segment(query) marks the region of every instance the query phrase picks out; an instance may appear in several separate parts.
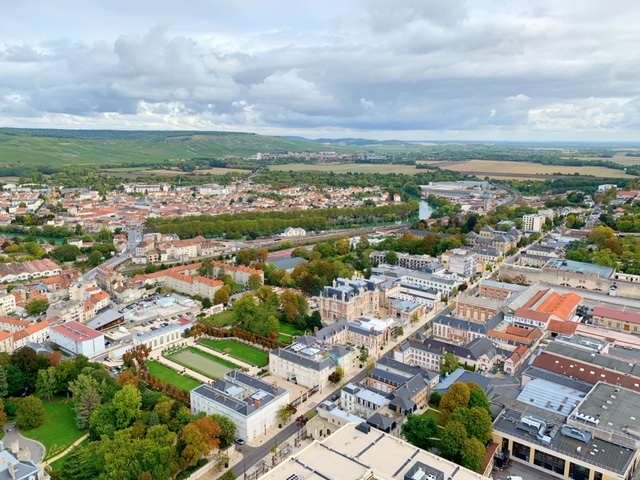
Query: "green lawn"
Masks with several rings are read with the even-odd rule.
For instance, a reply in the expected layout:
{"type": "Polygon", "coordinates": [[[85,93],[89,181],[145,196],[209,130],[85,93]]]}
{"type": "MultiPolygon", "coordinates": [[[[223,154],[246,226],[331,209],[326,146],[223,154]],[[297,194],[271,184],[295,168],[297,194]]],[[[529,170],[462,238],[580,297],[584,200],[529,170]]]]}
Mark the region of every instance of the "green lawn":
{"type": "Polygon", "coordinates": [[[235,313],[231,310],[227,310],[223,312],[206,318],[203,322],[209,323],[216,327],[222,327],[235,325],[238,321],[235,313]]]}
{"type": "Polygon", "coordinates": [[[261,367],[268,364],[268,353],[264,351],[260,350],[234,340],[213,340],[203,339],[199,342],[205,346],[217,351],[229,354],[231,356],[244,361],[250,364],[261,367]]]}
{"type": "Polygon", "coordinates": [[[51,402],[44,401],[45,415],[45,423],[40,427],[21,432],[26,437],[39,441],[46,447],[47,453],[59,453],[63,448],[67,448],[75,441],[82,436],[85,432],[77,428],[75,422],[75,413],[73,409],[73,403],[65,398],[57,397],[51,402]]]}
{"type": "Polygon", "coordinates": [[[431,409],[427,409],[421,416],[434,418],[438,424],[442,427],[444,425],[442,425],[439,411],[431,409]]]}
{"type": "Polygon", "coordinates": [[[239,366],[227,360],[211,355],[204,351],[195,347],[190,346],[164,356],[170,360],[194,371],[213,379],[220,379],[231,370],[239,369],[239,366]]]}
{"type": "Polygon", "coordinates": [[[291,344],[293,339],[291,335],[290,335],[279,333],[277,336],[277,340],[280,344],[281,343],[291,344]]]}
{"type": "Polygon", "coordinates": [[[280,325],[279,332],[282,333],[294,336],[300,336],[304,335],[305,332],[296,326],[289,324],[281,322],[280,325]]]}
{"type": "Polygon", "coordinates": [[[146,364],[149,370],[149,373],[164,383],[167,383],[173,385],[178,388],[189,391],[203,384],[202,383],[186,375],[182,375],[171,368],[154,361],[147,361],[146,364]]]}
{"type": "MultiPolygon", "coordinates": [[[[49,465],[52,470],[56,471],[60,471],[62,468],[66,459],[66,455],[53,462],[49,465]]],[[[88,444],[89,440],[88,438],[85,438],[80,444],[72,448],[74,449],[88,444]]],[[[71,452],[71,450],[70,449],[67,453],[67,454],[71,452]]]]}

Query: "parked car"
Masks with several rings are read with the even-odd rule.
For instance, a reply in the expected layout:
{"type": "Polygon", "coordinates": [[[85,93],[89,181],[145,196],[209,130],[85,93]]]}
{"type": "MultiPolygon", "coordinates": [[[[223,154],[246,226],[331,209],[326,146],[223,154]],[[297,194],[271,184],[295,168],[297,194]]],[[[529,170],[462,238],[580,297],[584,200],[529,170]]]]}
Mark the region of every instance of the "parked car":
{"type": "Polygon", "coordinates": [[[245,443],[245,441],[239,438],[236,438],[235,441],[236,444],[239,445],[244,445],[245,443]]]}

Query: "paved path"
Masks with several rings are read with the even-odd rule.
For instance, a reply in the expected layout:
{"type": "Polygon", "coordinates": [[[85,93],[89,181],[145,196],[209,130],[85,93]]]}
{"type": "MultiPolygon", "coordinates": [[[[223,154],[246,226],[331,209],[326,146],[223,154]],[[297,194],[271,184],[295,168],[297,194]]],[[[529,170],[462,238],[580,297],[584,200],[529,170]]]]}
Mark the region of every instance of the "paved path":
{"type": "Polygon", "coordinates": [[[21,448],[24,447],[29,449],[31,453],[31,459],[36,463],[40,463],[44,457],[46,450],[43,444],[35,440],[24,437],[16,428],[14,424],[8,424],[4,426],[5,436],[2,441],[4,442],[5,448],[10,448],[12,443],[17,440],[21,448]]]}
{"type": "Polygon", "coordinates": [[[71,449],[79,444],[86,439],[90,435],[86,434],[85,434],[73,443],[66,449],[59,454],[41,463],[42,467],[45,467],[68,454],[71,450],[71,449]]]}

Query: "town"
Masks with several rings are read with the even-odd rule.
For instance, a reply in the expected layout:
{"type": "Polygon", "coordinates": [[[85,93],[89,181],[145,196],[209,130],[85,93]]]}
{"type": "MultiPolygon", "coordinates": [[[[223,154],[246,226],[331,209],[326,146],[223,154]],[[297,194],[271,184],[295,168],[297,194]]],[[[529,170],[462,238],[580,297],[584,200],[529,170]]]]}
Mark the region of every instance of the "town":
{"type": "MultiPolygon", "coordinates": [[[[123,388],[131,384],[164,394],[169,404],[188,407],[194,418],[212,418],[226,430],[216,447],[202,447],[189,465],[211,478],[231,472],[250,478],[336,478],[338,467],[355,478],[423,475],[473,479],[509,475],[513,478],[631,478],[639,458],[634,412],[639,386],[640,277],[632,267],[592,258],[603,248],[622,253],[633,236],[616,235],[604,220],[623,223],[640,192],[602,183],[591,195],[569,193],[570,203],[550,194],[524,196],[489,181],[444,181],[420,186],[421,206],[410,222],[309,231],[292,225],[276,233],[185,237],[158,229],[154,220],[212,213],[234,215],[265,210],[300,211],[328,208],[379,208],[407,203],[407,197],[375,187],[312,188],[288,186],[272,196],[273,187],[244,178],[234,185],[186,187],[132,183],[100,197],[96,191],[22,185],[4,185],[6,262],[0,265],[0,348],[9,363],[1,369],[10,406],[16,396],[44,402],[44,409],[68,400],[45,401],[66,388],[72,392],[70,440],[98,439],[110,421],[85,412],[98,406],[79,384],[79,370],[58,387],[63,370],[78,362],[90,362],[123,388]],[[53,359],[50,368],[20,377],[13,371],[27,354],[53,359]],[[11,227],[49,211],[47,223],[12,238],[11,227]],[[45,236],[59,227],[66,237],[45,236]]],[[[43,479],[57,474],[44,448],[72,461],[74,454],[45,443],[40,449],[27,425],[43,426],[44,417],[18,409],[18,426],[25,434],[5,433],[12,442],[4,462],[43,479]]]]}

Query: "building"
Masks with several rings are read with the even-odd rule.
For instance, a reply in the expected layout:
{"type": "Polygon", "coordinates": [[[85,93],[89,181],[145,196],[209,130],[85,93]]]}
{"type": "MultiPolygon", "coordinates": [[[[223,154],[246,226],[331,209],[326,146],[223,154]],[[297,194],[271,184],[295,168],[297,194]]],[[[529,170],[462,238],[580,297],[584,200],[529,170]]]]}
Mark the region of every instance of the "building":
{"type": "Polygon", "coordinates": [[[331,286],[325,286],[320,296],[319,304],[321,317],[323,321],[330,323],[342,319],[350,321],[360,317],[378,314],[379,308],[380,296],[379,291],[373,281],[364,279],[352,279],[336,278],[331,286]]]}
{"type": "Polygon", "coordinates": [[[520,285],[484,279],[479,284],[479,296],[483,298],[503,301],[521,291],[525,289],[526,287],[520,285]]]}
{"type": "Polygon", "coordinates": [[[458,275],[445,276],[444,274],[436,274],[400,268],[387,265],[383,265],[372,269],[376,276],[386,277],[389,279],[395,280],[404,285],[414,285],[421,288],[426,289],[432,288],[438,291],[443,295],[450,296],[454,288],[459,287],[462,283],[458,278],[452,278],[458,275]]]}
{"type": "Polygon", "coordinates": [[[390,404],[390,398],[364,386],[357,385],[349,382],[341,391],[340,403],[343,409],[349,413],[358,415],[364,418],[368,418],[381,408],[390,404]]]}
{"type": "Polygon", "coordinates": [[[68,352],[75,354],[82,354],[89,358],[97,356],[105,351],[105,343],[104,334],[76,322],[69,322],[50,327],[50,340],[55,343],[68,352]]]}
{"type": "Polygon", "coordinates": [[[541,232],[543,227],[545,223],[546,218],[544,215],[534,214],[528,214],[522,216],[523,226],[523,230],[528,233],[536,233],[541,232]]]}
{"type": "Polygon", "coordinates": [[[458,249],[448,250],[441,255],[441,260],[446,270],[450,272],[455,273],[465,278],[469,278],[476,274],[477,271],[478,255],[469,249],[457,248],[458,249]]]}
{"type": "Polygon", "coordinates": [[[276,383],[271,384],[236,370],[228,373],[223,378],[210,385],[204,384],[190,391],[191,407],[193,415],[204,411],[206,415],[220,414],[228,418],[237,425],[236,437],[248,441],[260,434],[265,433],[268,428],[278,423],[277,412],[281,407],[290,403],[290,394],[288,390],[278,387],[276,383]]]}
{"type": "Polygon", "coordinates": [[[467,245],[474,247],[486,247],[493,248],[499,251],[504,255],[510,250],[516,248],[521,237],[521,233],[517,229],[513,228],[507,232],[503,231],[497,230],[487,225],[487,226],[482,227],[479,233],[471,232],[467,233],[466,236],[467,245]]]}
{"type": "Polygon", "coordinates": [[[618,331],[622,331],[632,333],[639,333],[640,321],[640,313],[626,311],[596,306],[593,310],[593,314],[592,321],[593,325],[618,331]]]}
{"type": "Polygon", "coordinates": [[[303,228],[297,227],[289,227],[284,230],[284,232],[279,236],[288,238],[295,237],[299,237],[306,236],[306,232],[303,228]]]}
{"type": "Polygon", "coordinates": [[[31,280],[37,278],[50,277],[61,274],[62,270],[52,259],[42,259],[17,263],[13,262],[0,264],[0,283],[6,283],[31,280]]]}
{"type": "Polygon", "coordinates": [[[154,330],[150,330],[145,332],[141,332],[133,337],[133,345],[135,346],[143,344],[152,349],[153,349],[170,345],[183,338],[182,334],[185,329],[182,325],[172,323],[166,326],[162,326],[154,330]]]}
{"type": "Polygon", "coordinates": [[[474,322],[485,322],[494,317],[500,310],[502,306],[502,302],[500,300],[496,300],[480,297],[476,297],[463,293],[457,296],[455,300],[455,314],[460,318],[474,322]]]}
{"type": "MultiPolygon", "coordinates": [[[[396,253],[397,259],[396,266],[415,270],[419,270],[428,265],[436,264],[439,261],[437,259],[428,255],[414,255],[406,253],[396,253]]],[[[387,263],[386,258],[388,251],[375,251],[370,254],[370,261],[375,265],[387,263]]]]}
{"type": "Polygon", "coordinates": [[[0,442],[0,479],[5,480],[44,480],[50,478],[48,474],[35,462],[31,458],[31,452],[19,445],[19,441],[12,442],[9,449],[5,449],[3,442],[0,442]]]}
{"type": "Polygon", "coordinates": [[[6,316],[15,313],[16,309],[16,303],[15,296],[11,294],[0,295],[0,316],[6,316]]]}
{"type": "Polygon", "coordinates": [[[390,302],[388,308],[388,313],[389,317],[394,318],[399,325],[407,325],[424,320],[428,311],[423,304],[409,300],[396,299],[390,302]]]}
{"type": "MultiPolygon", "coordinates": [[[[449,342],[466,344],[477,338],[485,338],[489,329],[494,323],[493,319],[489,323],[479,322],[473,322],[467,319],[463,319],[444,315],[440,315],[433,320],[432,329],[433,336],[437,338],[442,339],[449,342]]],[[[498,316],[494,317],[499,320],[498,316]]]]}
{"type": "Polygon", "coordinates": [[[312,337],[304,337],[285,348],[278,348],[269,352],[269,372],[290,382],[310,388],[317,387],[325,387],[329,385],[329,376],[336,371],[336,367],[340,366],[344,372],[349,372],[356,367],[359,351],[349,346],[336,346],[318,342],[312,337]]]}
{"type": "Polygon", "coordinates": [[[527,328],[538,327],[545,331],[550,320],[566,321],[570,321],[576,313],[577,308],[582,300],[582,297],[572,292],[560,295],[551,289],[541,289],[531,288],[525,292],[523,292],[517,297],[513,297],[509,302],[509,306],[514,308],[513,312],[506,315],[506,319],[512,323],[527,328]]]}
{"type": "Polygon", "coordinates": [[[13,349],[19,349],[31,343],[41,345],[48,341],[50,337],[50,330],[49,323],[45,320],[43,321],[29,324],[26,328],[17,331],[13,333],[13,349]]]}
{"type": "Polygon", "coordinates": [[[191,296],[198,296],[201,298],[206,298],[213,299],[217,290],[224,286],[224,282],[220,280],[216,280],[200,276],[193,277],[176,272],[171,272],[164,276],[164,286],[180,293],[191,296]]]}
{"type": "Polygon", "coordinates": [[[399,438],[361,423],[353,422],[339,428],[321,441],[316,440],[258,478],[258,480],[300,480],[353,479],[386,480],[394,479],[405,480],[489,480],[486,476],[476,473],[424,450],[418,448],[399,438]]]}

